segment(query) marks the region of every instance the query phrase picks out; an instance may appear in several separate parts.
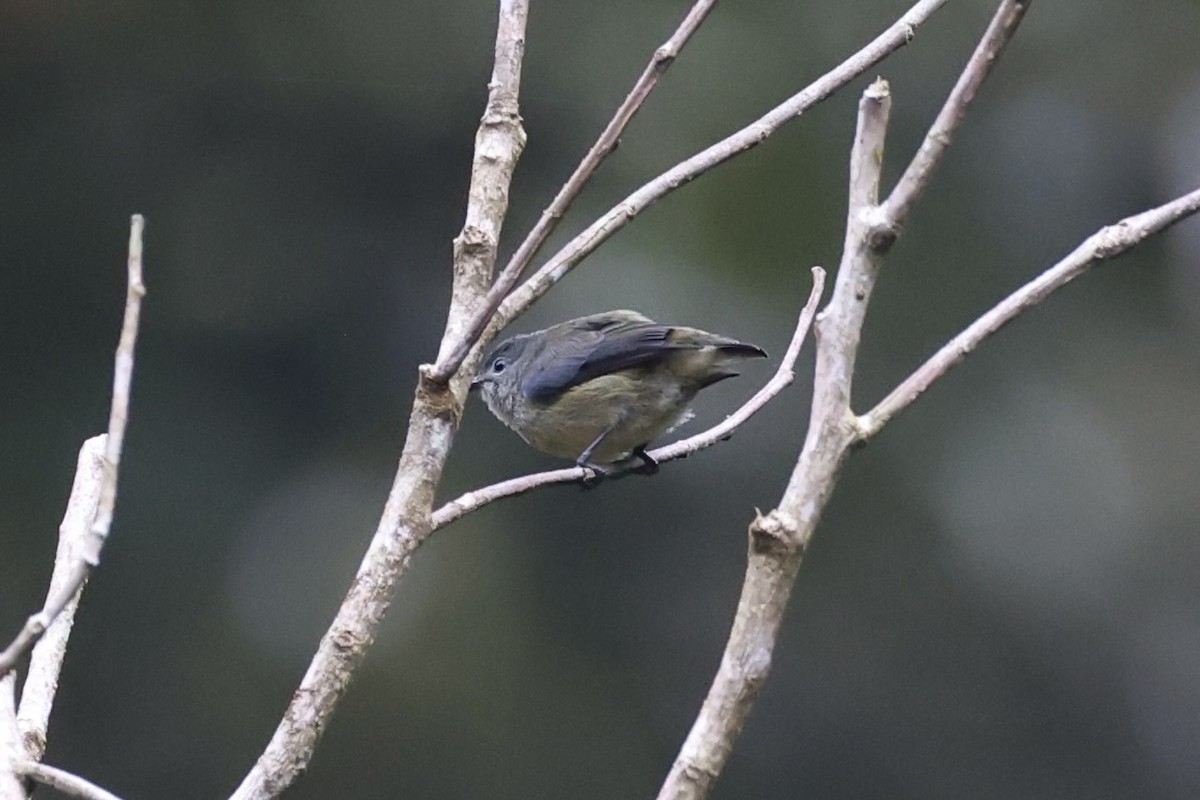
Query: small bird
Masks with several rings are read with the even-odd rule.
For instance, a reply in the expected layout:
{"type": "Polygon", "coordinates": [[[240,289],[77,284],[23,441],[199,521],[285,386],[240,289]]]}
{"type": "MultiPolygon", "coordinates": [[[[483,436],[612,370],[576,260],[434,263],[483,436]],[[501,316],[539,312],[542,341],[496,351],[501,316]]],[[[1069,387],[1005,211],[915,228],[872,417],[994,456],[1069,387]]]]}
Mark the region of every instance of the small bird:
{"type": "Polygon", "coordinates": [[[687,406],[701,389],[738,374],[730,366],[735,360],[767,356],[760,347],[689,327],[660,324],[631,310],[614,310],[573,319],[548,328],[503,340],[489,352],[472,384],[493,414],[534,448],[591,469],[597,481],[636,456],[641,461],[640,472],[657,472],[657,462],[646,453],[647,444],[692,416],[687,406]]]}

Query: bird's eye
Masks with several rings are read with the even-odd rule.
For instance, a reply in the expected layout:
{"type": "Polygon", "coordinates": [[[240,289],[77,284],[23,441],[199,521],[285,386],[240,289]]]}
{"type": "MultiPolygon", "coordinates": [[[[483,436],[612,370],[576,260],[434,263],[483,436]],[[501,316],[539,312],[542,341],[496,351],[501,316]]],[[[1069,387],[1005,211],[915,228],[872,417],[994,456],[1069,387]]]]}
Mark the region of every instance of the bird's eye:
{"type": "Polygon", "coordinates": [[[502,373],[506,369],[507,365],[506,361],[502,359],[496,359],[492,365],[492,371],[497,374],[502,373]]]}

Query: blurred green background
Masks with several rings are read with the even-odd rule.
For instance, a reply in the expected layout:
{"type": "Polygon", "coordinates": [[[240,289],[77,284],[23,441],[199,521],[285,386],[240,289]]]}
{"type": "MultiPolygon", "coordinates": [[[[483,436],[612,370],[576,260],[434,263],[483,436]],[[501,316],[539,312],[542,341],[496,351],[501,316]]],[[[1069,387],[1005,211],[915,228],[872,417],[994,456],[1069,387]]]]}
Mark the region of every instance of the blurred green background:
{"type": "MultiPolygon", "coordinates": [[[[80,442],[105,426],[130,213],[145,213],[148,287],[114,537],[79,614],[52,726],[48,758],[129,798],[227,796],[267,741],[366,546],[391,479],[418,363],[433,358],[449,291],[450,241],[461,226],[472,142],[489,74],[495,10],[492,2],[6,2],[0,6],[0,623],[5,639],[41,599],[80,442]]],[[[1200,460],[1200,222],[1189,221],[1062,291],[995,337],[850,461],[801,573],[771,679],[715,792],[715,798],[1193,798],[1200,795],[1200,460]]],[[[375,647],[292,798],[634,798],[654,795],[716,669],[741,582],[747,521],[776,502],[804,437],[812,354],[805,355],[797,384],[727,443],[660,472],[585,493],[560,487],[492,506],[439,533],[419,553],[375,647]]],[[[1200,185],[1200,6],[1191,0],[1036,2],[887,263],[865,333],[855,402],[865,409],[957,330],[1103,225],[1200,185]]],[[[561,283],[515,330],[615,306],[731,334],[782,354],[815,263],[835,265],[842,238],[847,158],[857,94],[879,73],[895,92],[886,175],[892,180],[916,146],[993,9],[983,0],[954,0],[899,53],[757,149],[663,200],[561,283]]],[[[907,0],[722,3],[718,6],[555,237],[558,243],[645,180],[758,115],[845,57],[906,8],[907,0]]],[[[530,141],[517,173],[504,254],[527,230],[686,7],[679,0],[533,1],[521,100],[530,141]]],[[[451,458],[441,496],[551,465],[472,403],[451,458]]],[[[772,372],[757,363],[704,398],[690,431],[720,418],[772,372]]]]}

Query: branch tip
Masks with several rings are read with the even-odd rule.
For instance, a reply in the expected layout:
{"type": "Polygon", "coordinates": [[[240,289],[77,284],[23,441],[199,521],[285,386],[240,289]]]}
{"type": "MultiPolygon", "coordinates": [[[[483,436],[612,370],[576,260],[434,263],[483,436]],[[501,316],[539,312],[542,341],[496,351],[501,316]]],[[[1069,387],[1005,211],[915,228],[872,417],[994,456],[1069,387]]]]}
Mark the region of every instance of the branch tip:
{"type": "Polygon", "coordinates": [[[887,213],[898,226],[903,224],[916,201],[928,185],[935,169],[940,162],[965,116],[968,107],[985,80],[991,73],[1001,53],[1014,34],[1028,7],[1029,0],[1002,0],[917,152],[885,202],[887,213]]]}

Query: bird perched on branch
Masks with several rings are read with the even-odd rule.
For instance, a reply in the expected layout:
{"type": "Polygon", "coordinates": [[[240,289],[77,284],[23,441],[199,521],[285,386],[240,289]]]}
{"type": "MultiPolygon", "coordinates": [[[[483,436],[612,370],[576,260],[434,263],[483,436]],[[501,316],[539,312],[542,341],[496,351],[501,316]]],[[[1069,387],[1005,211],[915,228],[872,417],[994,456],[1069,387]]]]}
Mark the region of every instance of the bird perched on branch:
{"type": "Polygon", "coordinates": [[[635,311],[616,310],[577,318],[532,333],[515,336],[498,343],[487,356],[472,383],[494,415],[536,449],[591,469],[598,480],[634,457],[640,459],[640,471],[655,472],[658,464],[644,450],[650,442],[690,417],[689,404],[701,389],[738,374],[730,366],[739,359],[767,356],[760,347],[690,327],[659,324],[635,311]]]}

